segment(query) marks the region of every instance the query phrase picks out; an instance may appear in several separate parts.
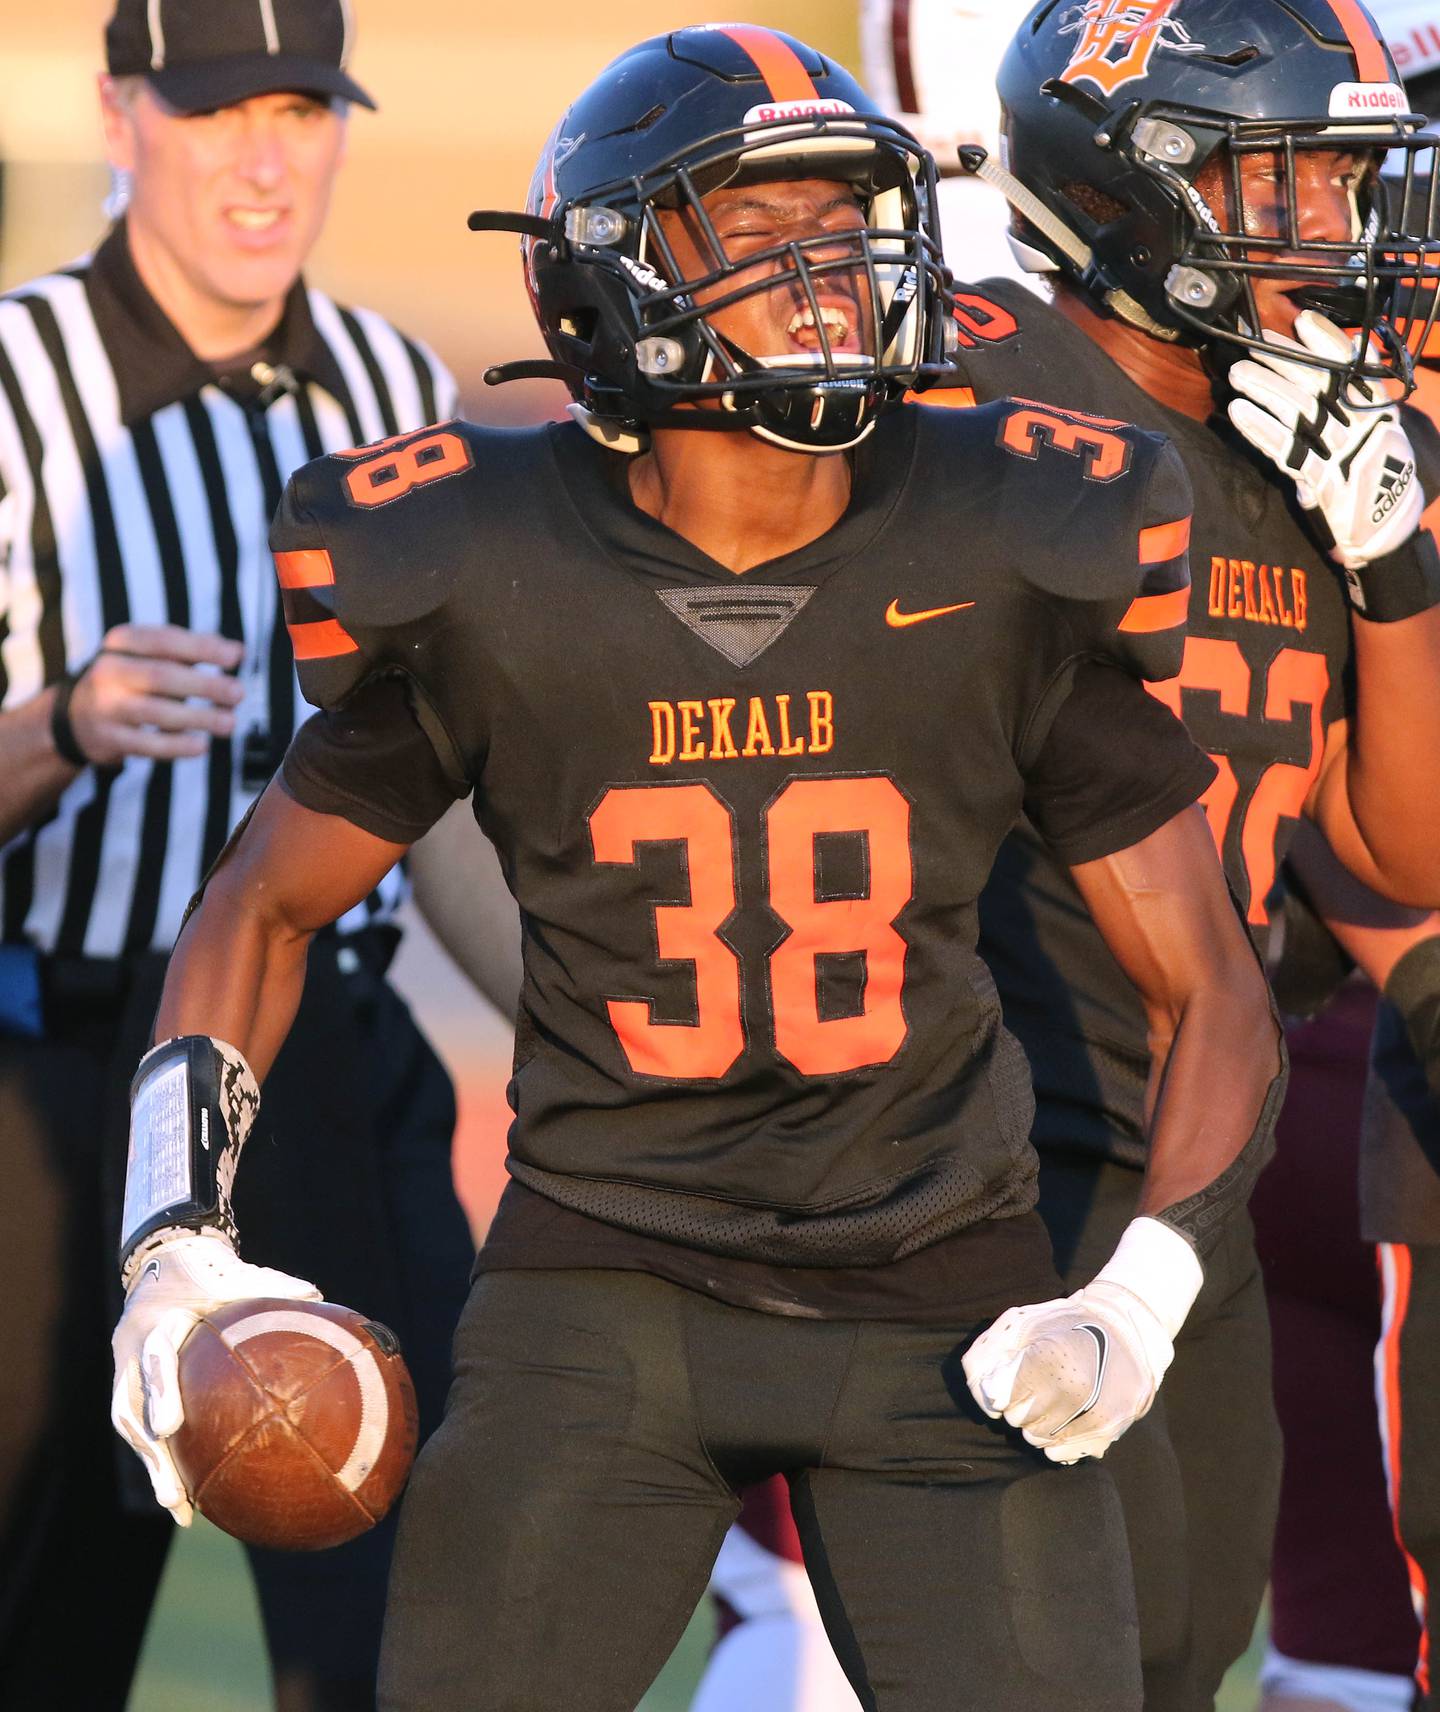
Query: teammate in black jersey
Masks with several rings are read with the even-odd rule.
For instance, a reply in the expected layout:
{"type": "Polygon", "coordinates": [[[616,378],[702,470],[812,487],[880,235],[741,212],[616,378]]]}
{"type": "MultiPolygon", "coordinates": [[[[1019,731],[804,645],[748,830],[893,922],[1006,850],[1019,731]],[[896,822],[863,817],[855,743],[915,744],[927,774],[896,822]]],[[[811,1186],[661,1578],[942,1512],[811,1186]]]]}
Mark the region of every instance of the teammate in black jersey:
{"type": "Polygon", "coordinates": [[[1140,1682],[1123,1535],[1100,1455],[1150,1405],[1202,1273],[1196,1251],[1263,1156],[1282,1077],[1277,1023],[1195,803],[1215,772],[1141,683],[1177,669],[1187,594],[1188,484],[1162,437],[1023,402],[945,414],[901,403],[943,373],[951,308],[932,229],[933,163],[822,55],[771,31],[727,24],[655,38],[622,57],[571,107],[545,151],[527,215],[472,219],[523,236],[528,285],[576,420],[516,433],[452,423],[311,466],[290,487],[273,535],[297,661],[319,713],[216,873],[178,944],[151,1052],[136,1079],[115,1418],[170,1503],[180,1494],[165,1440],[181,1416],[174,1348],[198,1311],[267,1286],[233,1251],[228,1186],[262,1077],[286,1031],[308,937],[458,797],[472,793],[522,909],[526,955],[507,1190],[459,1336],[451,1406],[406,1498],[382,1671],[387,1709],[630,1712],[684,1628],[746,1480],[786,1472],[830,1633],[863,1705],[888,1711],[1139,1712],[1140,1682]],[[1160,1049],[1150,1168],[1139,1211],[1087,1287],[1061,1302],[1034,1202],[1028,1079],[975,946],[977,898],[1002,838],[1023,809],[1073,876],[1113,956],[1138,984],[1160,1049]]]}
{"type": "MultiPolygon", "coordinates": [[[[1387,895],[1425,904],[1440,895],[1440,798],[1416,785],[1440,766],[1440,580],[1429,538],[1418,533],[1422,487],[1440,488],[1434,431],[1415,412],[1376,408],[1409,368],[1396,326],[1422,327],[1435,250],[1423,194],[1432,143],[1408,108],[1378,34],[1358,4],[1319,0],[1146,8],[1098,1],[1036,7],[1021,26],[1000,73],[1007,169],[966,156],[1013,199],[1021,258],[1054,279],[1053,308],[1004,281],[959,294],[972,396],[1027,395],[1139,422],[1173,437],[1195,489],[1189,633],[1179,679],[1156,688],[1219,767],[1204,800],[1229,878],[1257,940],[1266,939],[1278,866],[1300,815],[1313,816],[1356,874],[1387,895]],[[1382,187],[1375,170],[1386,149],[1408,200],[1382,187]],[[1421,230],[1396,230],[1402,199],[1421,230]]],[[[1210,1709],[1224,1669],[1247,1645],[1265,1581],[1278,1477],[1264,1306],[1244,1220],[1218,1242],[1161,1405],[1114,1458],[1135,1557],[1149,1712],[1210,1709]]],[[[1097,935],[1076,888],[1031,826],[1007,840],[981,902],[982,949],[1036,1077],[1042,1210],[1069,1280],[1086,1279],[1133,1213],[1155,1074],[1147,1017],[1097,935]]],[[[964,271],[964,231],[946,234],[950,262],[964,271]]]]}

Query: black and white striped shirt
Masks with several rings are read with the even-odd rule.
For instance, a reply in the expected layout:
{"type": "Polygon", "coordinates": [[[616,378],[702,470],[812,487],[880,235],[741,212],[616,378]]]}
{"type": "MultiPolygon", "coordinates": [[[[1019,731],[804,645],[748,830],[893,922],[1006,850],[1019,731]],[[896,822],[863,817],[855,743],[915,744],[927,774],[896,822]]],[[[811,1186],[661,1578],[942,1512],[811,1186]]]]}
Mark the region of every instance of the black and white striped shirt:
{"type": "MultiPolygon", "coordinates": [[[[106,630],[119,623],[172,623],[245,641],[245,693],[233,739],[212,739],[208,754],[168,764],[132,757],[115,776],[83,770],[48,817],[0,850],[0,943],[27,943],[43,951],[109,958],[171,947],[189,897],[308,709],[299,698],[266,532],[289,474],[310,459],[449,417],[457,407],[454,381],[434,355],[372,312],[343,309],[318,290],[297,284],[272,338],[236,372],[219,376],[191,352],[135,274],[122,223],[89,261],[31,282],[0,299],[0,709],[18,706],[94,655],[106,630]]],[[[405,884],[398,870],[339,925],[344,932],[390,916],[405,884]]]]}

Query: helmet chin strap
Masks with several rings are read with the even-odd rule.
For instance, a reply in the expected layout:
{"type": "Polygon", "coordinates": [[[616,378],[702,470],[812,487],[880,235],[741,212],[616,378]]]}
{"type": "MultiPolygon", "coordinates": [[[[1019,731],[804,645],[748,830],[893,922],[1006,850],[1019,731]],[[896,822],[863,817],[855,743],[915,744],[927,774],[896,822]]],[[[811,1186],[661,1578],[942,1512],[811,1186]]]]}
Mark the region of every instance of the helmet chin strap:
{"type": "Polygon", "coordinates": [[[641,425],[616,418],[600,416],[576,401],[566,406],[566,412],[589,436],[607,449],[629,455],[636,455],[649,450],[650,434],[641,425]]]}
{"type": "MultiPolygon", "coordinates": [[[[989,158],[986,149],[977,145],[965,145],[958,150],[962,169],[998,190],[1015,210],[1061,251],[1083,275],[1092,269],[1094,261],[1093,251],[1077,233],[1067,226],[1010,172],[989,158]]],[[[1125,291],[1115,288],[1106,292],[1103,301],[1114,314],[1153,337],[1168,342],[1176,342],[1181,336],[1180,331],[1157,322],[1141,304],[1125,291]]]]}
{"type": "Polygon", "coordinates": [[[857,426],[852,436],[836,444],[815,445],[787,435],[782,424],[769,426],[764,423],[726,421],[723,412],[711,413],[711,420],[698,412],[673,412],[663,421],[652,425],[600,415],[577,401],[566,406],[566,412],[588,436],[607,449],[624,455],[635,456],[651,449],[651,427],[747,432],[764,441],[801,454],[819,456],[852,449],[870,435],[877,418],[873,414],[857,426]]]}
{"type": "MultiPolygon", "coordinates": [[[[832,402],[843,408],[841,397],[814,396],[803,402],[808,413],[807,432],[795,433],[788,418],[796,403],[788,391],[780,398],[767,401],[762,395],[746,402],[753,416],[740,420],[734,394],[727,393],[718,398],[719,409],[708,411],[673,407],[647,422],[603,415],[576,401],[566,407],[568,415],[597,443],[627,456],[648,452],[653,428],[747,432],[764,441],[801,454],[822,455],[853,449],[871,433],[878,415],[874,409],[861,407],[849,428],[842,427],[836,440],[814,439],[832,402]]],[[[757,357],[721,332],[712,333],[728,357],[737,380],[773,369],[795,369],[794,356],[757,357]]],[[[706,385],[719,378],[719,355],[715,348],[706,348],[700,379],[706,385]]],[[[845,381],[844,364],[840,362],[838,375],[828,375],[817,362],[813,385],[845,381]]],[[[507,364],[508,369],[553,372],[553,363],[507,364]]],[[[511,378],[499,370],[487,371],[486,380],[511,378]]]]}

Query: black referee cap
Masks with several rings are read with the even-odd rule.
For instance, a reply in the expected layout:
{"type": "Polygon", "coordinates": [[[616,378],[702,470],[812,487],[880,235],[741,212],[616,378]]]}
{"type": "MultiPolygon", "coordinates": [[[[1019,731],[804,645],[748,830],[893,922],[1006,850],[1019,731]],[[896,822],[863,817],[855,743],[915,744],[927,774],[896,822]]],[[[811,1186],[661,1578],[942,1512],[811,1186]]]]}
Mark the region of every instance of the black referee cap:
{"type": "Polygon", "coordinates": [[[166,102],[181,112],[198,112],[234,104],[258,95],[291,90],[341,98],[374,109],[375,101],[344,71],[354,33],[351,0],[119,0],[106,30],[107,67],[112,76],[144,75],[166,102]]]}

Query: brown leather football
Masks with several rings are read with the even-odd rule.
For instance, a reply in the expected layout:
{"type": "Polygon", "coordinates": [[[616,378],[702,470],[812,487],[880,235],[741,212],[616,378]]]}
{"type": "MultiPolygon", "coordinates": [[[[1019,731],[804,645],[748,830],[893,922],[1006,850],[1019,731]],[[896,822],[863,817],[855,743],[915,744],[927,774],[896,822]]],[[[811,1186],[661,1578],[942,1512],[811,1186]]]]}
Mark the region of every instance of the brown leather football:
{"type": "Polygon", "coordinates": [[[179,1352],[179,1381],[185,1420],[168,1442],[193,1503],[210,1521],[249,1544],[280,1549],[317,1550],[342,1543],[367,1530],[387,1512],[406,1482],[418,1441],[414,1389],[394,1334],[350,1309],[324,1302],[254,1299],[223,1306],[196,1323],[179,1352]]]}

